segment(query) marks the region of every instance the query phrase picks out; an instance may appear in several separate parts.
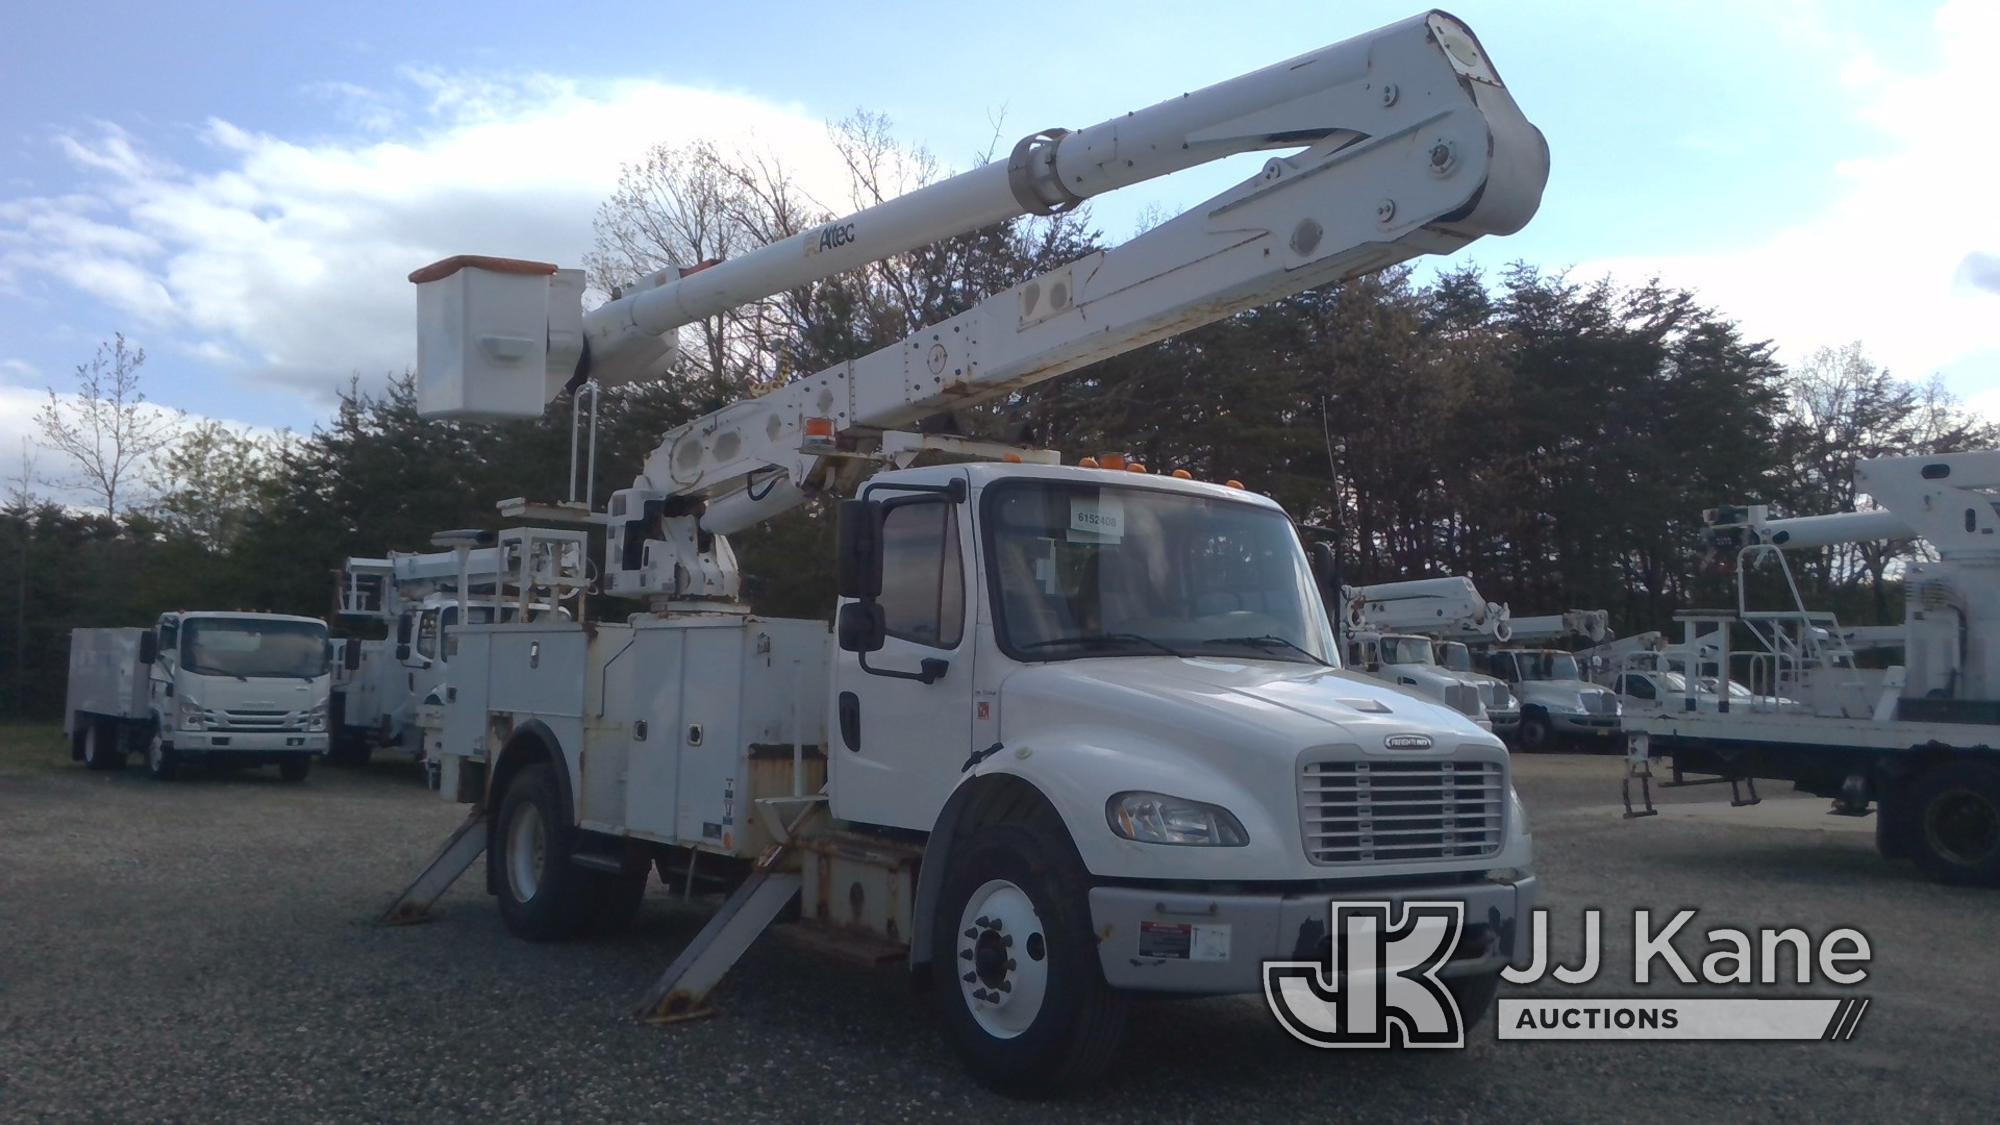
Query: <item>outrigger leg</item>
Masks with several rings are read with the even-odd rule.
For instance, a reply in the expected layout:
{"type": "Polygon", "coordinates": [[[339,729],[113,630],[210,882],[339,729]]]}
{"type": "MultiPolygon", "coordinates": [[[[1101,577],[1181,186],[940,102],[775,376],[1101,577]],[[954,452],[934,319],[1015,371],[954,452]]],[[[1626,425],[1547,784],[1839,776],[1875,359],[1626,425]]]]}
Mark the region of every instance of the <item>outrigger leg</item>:
{"type": "Polygon", "coordinates": [[[1650,794],[1650,783],[1653,777],[1649,749],[1649,741],[1644,733],[1628,735],[1626,758],[1626,771],[1621,790],[1625,819],[1658,815],[1650,794]],[[1635,811],[1632,798],[1632,784],[1635,779],[1639,782],[1643,807],[1635,811]]]}
{"type": "Polygon", "coordinates": [[[777,870],[785,848],[772,849],[651,987],[635,1010],[635,1017],[648,1022],[674,1022],[713,1014],[705,999],[760,934],[800,895],[803,877],[797,872],[777,870]]]}
{"type": "Polygon", "coordinates": [[[393,900],[377,921],[383,925],[402,925],[432,920],[431,907],[450,887],[486,850],[488,835],[488,822],[484,809],[476,804],[465,821],[452,832],[436,855],[424,868],[412,883],[393,900]]]}

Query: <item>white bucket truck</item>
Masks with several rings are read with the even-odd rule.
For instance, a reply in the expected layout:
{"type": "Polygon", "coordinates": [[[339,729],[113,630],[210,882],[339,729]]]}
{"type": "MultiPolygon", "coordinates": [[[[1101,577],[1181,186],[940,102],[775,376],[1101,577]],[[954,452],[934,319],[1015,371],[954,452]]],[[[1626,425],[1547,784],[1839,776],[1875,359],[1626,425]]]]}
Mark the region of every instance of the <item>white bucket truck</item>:
{"type": "Polygon", "coordinates": [[[304,780],[314,758],[326,753],[332,651],[325,622],[310,618],[257,613],[181,612],[163,614],[153,629],[83,629],[73,630],[65,723],[75,757],[93,769],[121,768],[128,752],[143,751],[153,777],[171,780],[183,762],[229,767],[276,765],[285,780],[304,780]]]}
{"type": "MultiPolygon", "coordinates": [[[[1460,714],[1341,669],[1326,609],[1294,527],[1277,504],[1242,488],[917,430],[921,418],[985,401],[1261,303],[1521,227],[1538,207],[1548,156],[1468,29],[1434,12],[1097,125],[1028,135],[1010,157],[696,273],[670,269],[586,314],[576,272],[508,259],[453,259],[418,271],[420,402],[427,413],[465,418],[536,415],[566,383],[651,377],[671,355],[675,329],[749,300],[1025,213],[1061,211],[1090,196],[1240,152],[1283,149],[1248,180],[1125,243],[1018,284],[901,341],[668,432],[632,486],[610,497],[601,590],[648,605],[621,623],[514,622],[464,628],[441,742],[442,793],[473,811],[388,915],[417,916],[480,855],[507,926],[531,940],[606,930],[632,917],[651,871],[682,885],[718,879],[734,893],[639,1006],[652,1019],[693,1009],[750,942],[793,903],[811,933],[901,961],[933,989],[949,1039],[977,1078],[1003,1091],[1041,1091],[1086,1080],[1114,1057],[1131,993],[1258,993],[1267,959],[1328,959],[1330,903],[1345,898],[1458,903],[1467,926],[1438,973],[1468,1021],[1484,1012],[1534,895],[1530,839],[1501,742],[1460,714]],[[835,638],[821,621],[766,619],[746,611],[728,535],[817,496],[843,496],[837,561],[840,591],[835,638]]],[[[537,576],[507,566],[501,582],[522,605],[583,576],[556,565],[537,576]]]]}

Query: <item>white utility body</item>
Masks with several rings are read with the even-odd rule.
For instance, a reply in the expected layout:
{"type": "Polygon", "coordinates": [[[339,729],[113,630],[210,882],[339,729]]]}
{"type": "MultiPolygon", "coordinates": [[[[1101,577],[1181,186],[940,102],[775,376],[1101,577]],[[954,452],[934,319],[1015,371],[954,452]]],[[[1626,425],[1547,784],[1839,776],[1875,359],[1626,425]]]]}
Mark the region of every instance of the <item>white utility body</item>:
{"type": "Polygon", "coordinates": [[[162,615],[153,629],[79,629],[73,631],[65,729],[72,741],[72,756],[94,769],[121,768],[128,752],[144,751],[151,774],[163,780],[173,778],[182,762],[241,767],[275,764],[288,781],[306,778],[313,759],[326,753],[332,654],[325,623],[311,618],[258,613],[181,612],[162,615]]]}
{"type": "MultiPolygon", "coordinates": [[[[641,1005],[654,1018],[695,1007],[747,944],[795,900],[807,931],[904,962],[935,986],[950,1039],[978,1078],[1002,1090],[1044,1089],[1086,1079],[1112,1057],[1130,992],[1257,992],[1265,958],[1326,957],[1329,902],[1344,897],[1459,901],[1469,926],[1442,975],[1470,1019],[1484,1011],[1534,892],[1530,841],[1501,742],[1462,715],[1341,670],[1328,615],[1293,525],[1273,502],[1243,489],[1129,470],[1061,466],[1055,453],[912,431],[923,417],[984,402],[1261,303],[1521,227],[1538,207],[1548,156],[1468,29],[1433,12],[1096,125],[1028,135],[1010,157],[696,273],[672,269],[585,313],[576,272],[511,259],[455,258],[418,271],[421,403],[427,413],[476,418],[533,415],[563,386],[651,377],[671,358],[676,328],[746,302],[1024,213],[1061,211],[1094,195],[1237,153],[1279,149],[1252,178],[1129,241],[1018,284],[900,342],[673,429],[601,516],[608,540],[599,589],[649,605],[620,624],[504,623],[464,628],[441,745],[442,794],[475,808],[389,914],[417,915],[484,850],[489,884],[511,929],[535,939],[613,928],[632,916],[652,868],[679,885],[734,887],[730,899],[641,1005]],[[823,623],[749,614],[727,536],[816,496],[843,496],[838,558],[803,562],[840,570],[837,643],[823,623]]],[[[545,580],[502,567],[510,597],[540,598],[545,580]]]]}
{"type": "Polygon", "coordinates": [[[2000,450],[1864,460],[1856,465],[1856,492],[1873,500],[1876,510],[1776,519],[1761,504],[1705,512],[1704,540],[1717,562],[1734,568],[1739,582],[1736,608],[1681,613],[1682,639],[1663,651],[1685,686],[1658,711],[1634,716],[1628,754],[1627,805],[1633,779],[1648,790],[1653,756],[1669,759],[1677,785],[1691,774],[1731,784],[1738,805],[1756,802],[1755,779],[1791,780],[1798,789],[1834,798],[1836,811],[1858,816],[1876,808],[1878,848],[1886,858],[1912,858],[1931,878],[1956,883],[2000,886],[2000,577],[2000,450]],[[1873,647],[1884,647],[1878,629],[1860,633],[1804,605],[1784,552],[1880,539],[1924,541],[1938,559],[1903,563],[1905,617],[1902,666],[1860,667],[1848,639],[1860,635],[1873,647]],[[1725,699],[1701,690],[1710,673],[1745,685],[1725,699]],[[1775,606],[1752,589],[1760,573],[1784,594],[1775,606]]]}
{"type": "MultiPolygon", "coordinates": [[[[435,771],[434,748],[441,735],[443,708],[450,691],[449,676],[459,643],[458,624],[515,620],[522,610],[498,596],[497,581],[512,552],[520,549],[519,533],[502,542],[493,532],[461,530],[434,535],[432,544],[450,549],[421,553],[394,552],[379,558],[349,557],[339,574],[336,594],[339,616],[352,623],[381,622],[390,635],[381,639],[348,638],[343,644],[334,693],[332,759],[342,764],[365,764],[376,748],[408,753],[435,771]]],[[[572,568],[579,567],[586,547],[584,534],[576,531],[542,531],[538,537],[566,542],[572,568]]],[[[527,618],[547,613],[568,617],[568,611],[545,602],[527,606],[527,618]]],[[[574,600],[582,590],[579,582],[556,591],[574,600]]]]}

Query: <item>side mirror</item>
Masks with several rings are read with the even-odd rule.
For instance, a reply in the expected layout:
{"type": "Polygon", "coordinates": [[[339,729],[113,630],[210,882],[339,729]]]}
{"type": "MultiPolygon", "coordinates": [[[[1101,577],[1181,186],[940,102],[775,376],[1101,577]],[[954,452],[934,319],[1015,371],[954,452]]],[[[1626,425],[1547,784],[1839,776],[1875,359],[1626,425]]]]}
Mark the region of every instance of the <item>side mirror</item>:
{"type": "Polygon", "coordinates": [[[871,600],[845,603],[840,608],[837,625],[838,643],[841,650],[864,654],[882,649],[886,636],[885,615],[879,603],[871,600]]]}
{"type": "Polygon", "coordinates": [[[395,648],[395,659],[399,662],[407,662],[410,656],[411,648],[409,644],[405,641],[399,641],[395,648]]]}
{"type": "Polygon", "coordinates": [[[158,653],[157,635],[149,629],[140,637],[138,658],[141,664],[151,665],[156,661],[158,653]]]}
{"type": "MultiPolygon", "coordinates": [[[[836,558],[838,594],[845,598],[873,599],[880,596],[882,579],[882,506],[879,502],[863,500],[843,500],[839,506],[836,558]]],[[[846,616],[843,609],[842,620],[844,637],[846,616]]],[[[870,648],[848,651],[875,651],[870,648]]]]}
{"type": "Polygon", "coordinates": [[[396,634],[396,641],[400,649],[407,647],[411,640],[413,628],[413,617],[407,614],[398,619],[396,634]]]}
{"type": "Polygon", "coordinates": [[[358,639],[349,639],[342,647],[342,662],[344,667],[351,672],[360,668],[361,644],[358,639]]]}

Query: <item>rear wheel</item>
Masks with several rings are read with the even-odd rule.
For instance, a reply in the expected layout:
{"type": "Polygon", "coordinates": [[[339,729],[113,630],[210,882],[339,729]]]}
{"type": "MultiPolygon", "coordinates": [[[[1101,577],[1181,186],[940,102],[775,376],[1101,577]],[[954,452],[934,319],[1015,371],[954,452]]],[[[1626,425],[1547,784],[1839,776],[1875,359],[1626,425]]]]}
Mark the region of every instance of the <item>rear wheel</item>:
{"type": "Polygon", "coordinates": [[[576,830],[570,826],[551,767],[545,762],[535,762],[515,773],[502,797],[488,861],[503,918],[511,933],[531,941],[558,940],[574,936],[583,924],[588,892],[584,871],[571,862],[576,830]]]}
{"type": "Polygon", "coordinates": [[[147,750],[147,761],[148,773],[157,780],[168,781],[175,779],[178,772],[179,764],[174,750],[156,731],[149,742],[147,750]]]}
{"type": "Polygon", "coordinates": [[[310,758],[305,756],[299,756],[279,762],[279,776],[286,782],[297,782],[305,780],[309,775],[312,763],[310,758]]]}
{"type": "Polygon", "coordinates": [[[1919,868],[1932,879],[1949,884],[1989,886],[2000,885],[2000,770],[1980,763],[1961,761],[1942,764],[1919,776],[1909,790],[1912,850],[1919,868]]]}
{"type": "Polygon", "coordinates": [[[110,770],[122,768],[126,761],[117,730],[110,724],[101,720],[90,720],[83,732],[82,759],[87,769],[96,770],[110,770]]]}
{"type": "Polygon", "coordinates": [[[949,1037],[967,1069],[985,1086],[1013,1096],[1041,1096],[1082,1085],[1105,1071],[1123,1039],[1128,1000],[1104,983],[1089,914],[1086,876],[1059,820],[1046,810],[1025,822],[986,825],[957,846],[933,922],[935,989],[949,1037]]]}

